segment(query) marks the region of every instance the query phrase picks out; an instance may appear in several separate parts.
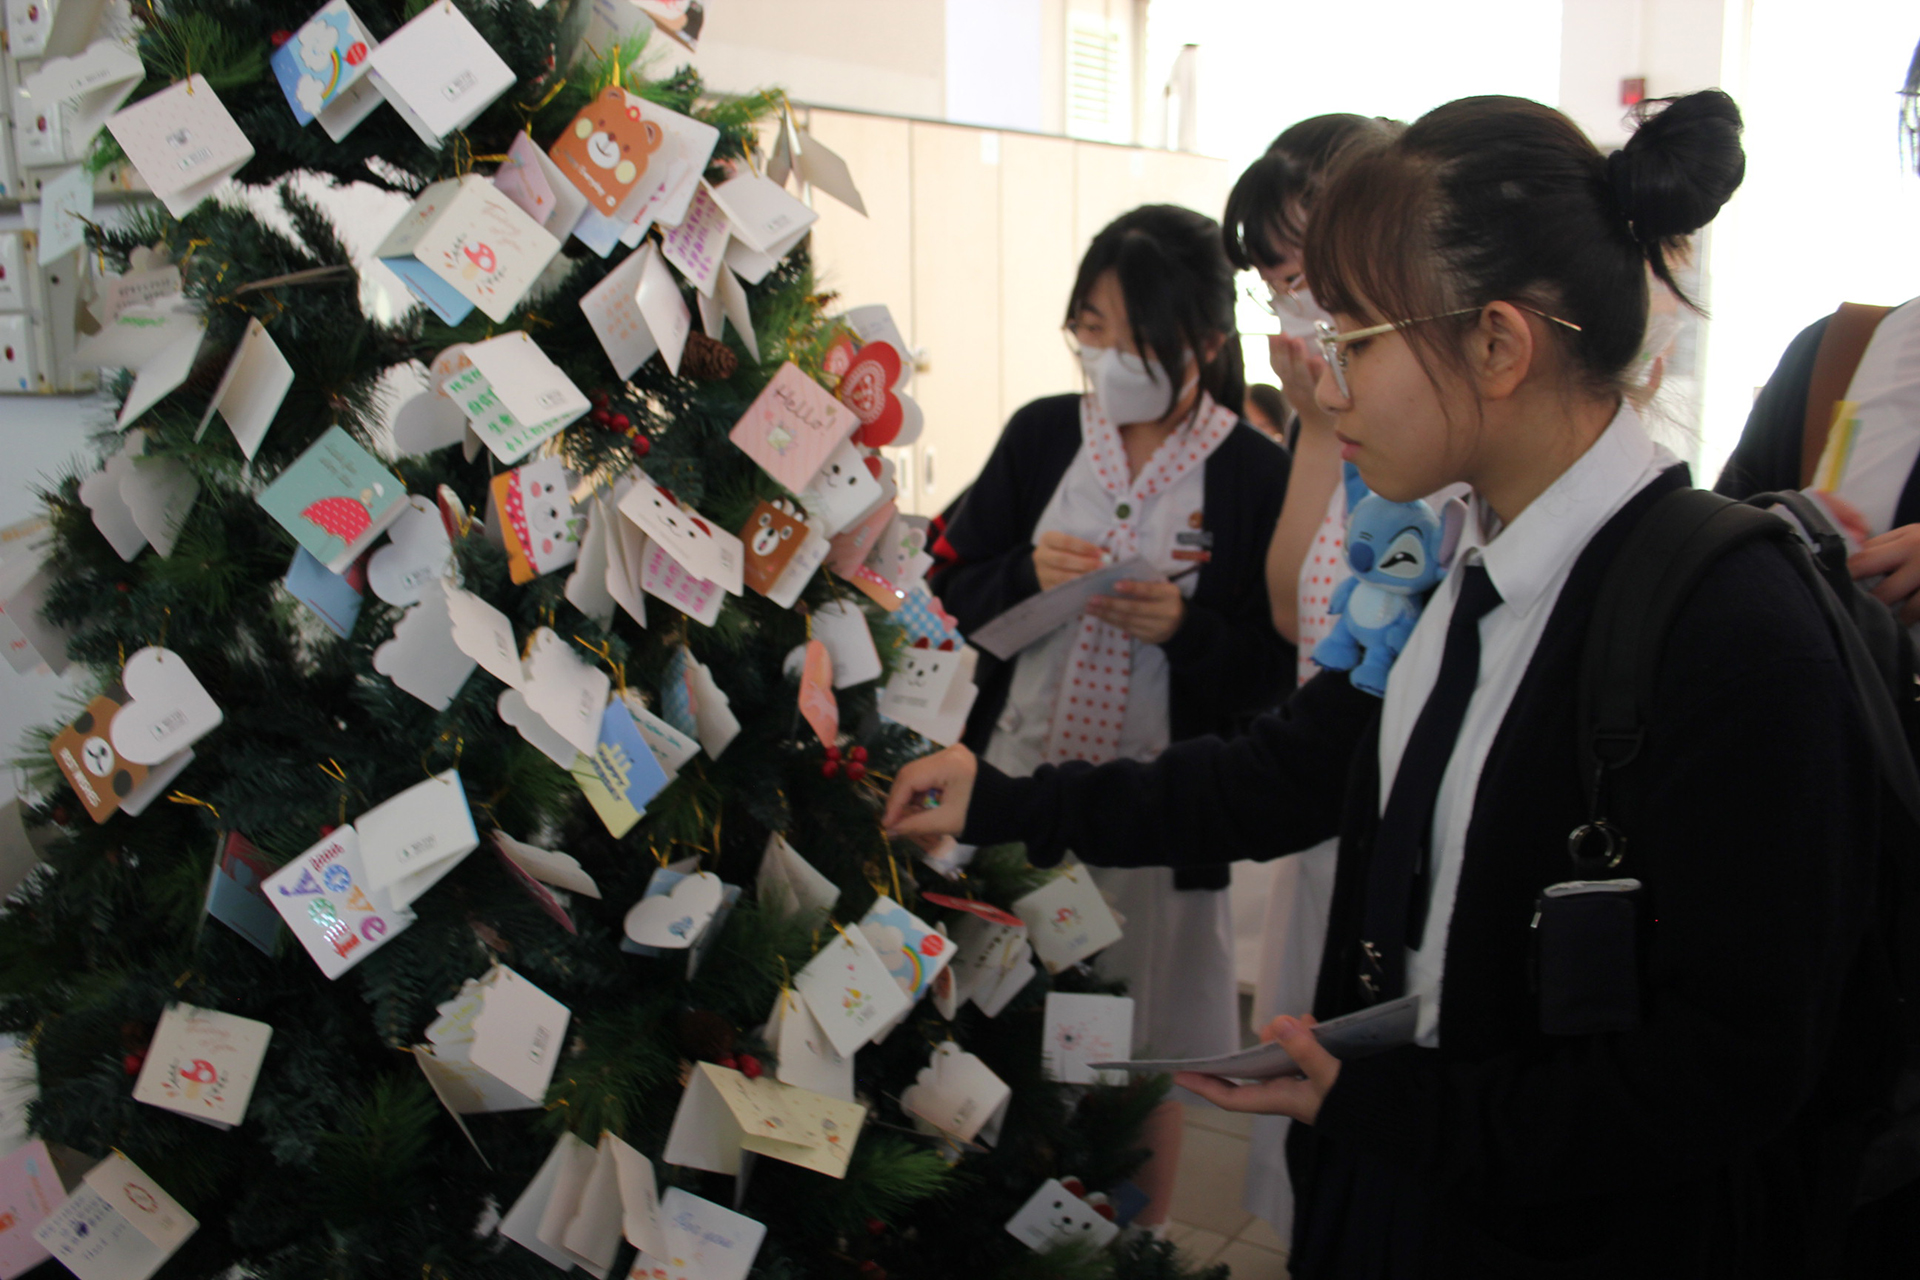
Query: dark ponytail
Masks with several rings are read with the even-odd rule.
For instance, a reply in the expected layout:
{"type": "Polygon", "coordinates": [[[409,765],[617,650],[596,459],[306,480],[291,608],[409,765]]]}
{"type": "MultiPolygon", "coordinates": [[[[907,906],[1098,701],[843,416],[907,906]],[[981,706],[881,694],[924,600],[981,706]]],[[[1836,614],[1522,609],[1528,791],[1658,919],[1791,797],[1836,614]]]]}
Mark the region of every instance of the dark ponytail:
{"type": "Polygon", "coordinates": [[[1654,272],[1679,297],[1693,305],[1670,274],[1669,255],[1689,235],[1708,224],[1742,183],[1746,163],[1741,145],[1742,117],[1732,98],[1720,90],[1706,90],[1679,98],[1657,100],[1641,106],[1638,128],[1625,145],[1606,158],[1607,175],[1614,202],[1654,272]]]}
{"type": "MultiPolygon", "coordinates": [[[[1431,316],[1501,300],[1525,304],[1567,323],[1546,326],[1551,340],[1565,344],[1583,375],[1596,385],[1616,390],[1644,340],[1648,304],[1647,271],[1675,288],[1668,258],[1686,236],[1706,225],[1738,187],[1744,172],[1739,109],[1722,91],[1710,90],[1667,101],[1614,157],[1604,157],[1564,114],[1533,101],[1503,97],[1468,98],[1434,109],[1395,139],[1344,162],[1313,212],[1307,236],[1306,270],[1320,304],[1348,316],[1382,321],[1431,316]]],[[[1476,321],[1472,314],[1405,330],[1430,372],[1433,359],[1459,367],[1465,358],[1456,336],[1476,321]]]]}
{"type": "Polygon", "coordinates": [[[1161,361],[1173,376],[1167,412],[1173,409],[1185,380],[1179,373],[1179,357],[1190,350],[1198,362],[1210,338],[1220,338],[1220,351],[1199,366],[1200,387],[1217,402],[1237,413],[1243,408],[1245,389],[1244,369],[1237,333],[1233,271],[1222,250],[1217,223],[1198,212],[1174,205],[1146,205],[1121,215],[1096,235],[1081,262],[1065,317],[1070,324],[1081,311],[1096,281],[1105,271],[1114,270],[1126,305],[1132,337],[1141,352],[1161,361]]]}

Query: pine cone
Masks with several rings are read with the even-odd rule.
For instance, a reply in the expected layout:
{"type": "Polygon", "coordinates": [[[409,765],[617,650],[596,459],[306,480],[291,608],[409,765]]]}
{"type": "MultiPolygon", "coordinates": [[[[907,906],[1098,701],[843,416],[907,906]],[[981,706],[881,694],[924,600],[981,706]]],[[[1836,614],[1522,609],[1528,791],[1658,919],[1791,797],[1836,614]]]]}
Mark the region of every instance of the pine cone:
{"type": "Polygon", "coordinates": [[[724,343],[695,331],[689,333],[681,363],[681,373],[688,377],[704,381],[723,381],[731,378],[737,370],[738,360],[734,353],[724,343]]]}

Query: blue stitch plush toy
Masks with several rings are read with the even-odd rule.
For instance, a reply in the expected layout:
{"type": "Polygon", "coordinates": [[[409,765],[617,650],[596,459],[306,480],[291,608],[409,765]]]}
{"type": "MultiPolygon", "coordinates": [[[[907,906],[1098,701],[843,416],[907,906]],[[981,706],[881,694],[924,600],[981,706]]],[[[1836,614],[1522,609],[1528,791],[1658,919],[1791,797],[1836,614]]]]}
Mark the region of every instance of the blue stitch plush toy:
{"type": "Polygon", "coordinates": [[[1425,502],[1396,503],[1366,491],[1350,474],[1348,486],[1350,506],[1345,555],[1354,574],[1338,585],[1328,607],[1336,617],[1333,630],[1314,647],[1313,660],[1323,668],[1351,671],[1352,684],[1366,692],[1383,697],[1390,668],[1411,635],[1428,591],[1445,577],[1447,554],[1459,524],[1438,514],[1425,502]]]}

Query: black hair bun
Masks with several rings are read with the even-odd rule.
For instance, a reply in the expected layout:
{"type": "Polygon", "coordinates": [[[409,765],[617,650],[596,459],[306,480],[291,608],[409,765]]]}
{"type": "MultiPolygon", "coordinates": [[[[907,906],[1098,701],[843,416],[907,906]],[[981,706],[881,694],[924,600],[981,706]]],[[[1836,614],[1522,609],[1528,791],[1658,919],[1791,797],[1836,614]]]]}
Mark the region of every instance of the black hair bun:
{"type": "Polygon", "coordinates": [[[1663,109],[1647,115],[1625,146],[1608,157],[1607,174],[1615,202],[1638,242],[1651,245],[1690,234],[1709,223],[1739,186],[1745,174],[1745,155],[1740,141],[1743,124],[1738,105],[1724,92],[1714,88],[1667,100],[1663,109]]]}

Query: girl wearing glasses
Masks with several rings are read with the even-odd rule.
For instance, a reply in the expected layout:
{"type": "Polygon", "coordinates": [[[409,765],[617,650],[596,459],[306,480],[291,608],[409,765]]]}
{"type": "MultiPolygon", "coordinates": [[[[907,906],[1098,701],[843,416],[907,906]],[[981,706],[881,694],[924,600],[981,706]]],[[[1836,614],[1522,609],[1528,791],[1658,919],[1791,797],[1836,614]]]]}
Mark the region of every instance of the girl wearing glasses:
{"type": "Polygon", "coordinates": [[[1651,440],[1622,393],[1647,323],[1647,268],[1667,283],[1666,247],[1710,221],[1744,174],[1738,110],[1723,93],[1684,96],[1648,119],[1622,151],[1603,157],[1560,112],[1517,98],[1452,102],[1340,167],[1308,224],[1306,268],[1331,319],[1319,396],[1370,489],[1398,501],[1464,481],[1474,493],[1457,551],[1379,700],[1324,672],[1240,738],[1177,742],[1152,763],[1064,764],[1013,779],[956,747],[901,769],[884,820],[901,834],[1026,841],[1036,863],[1071,847],[1087,860],[1129,865],[1283,855],[1340,832],[1338,877],[1313,1010],[1321,1019],[1412,996],[1411,1041],[1371,1057],[1333,1059],[1297,1016],[1267,1028],[1306,1074],[1246,1085],[1184,1074],[1180,1082],[1231,1109],[1287,1114],[1297,1206],[1289,1268],[1295,1277],[1804,1276],[1833,1271],[1858,1174],[1857,1128],[1887,1054],[1861,943],[1875,872],[1878,775],[1848,676],[1818,607],[1776,548],[1756,542],[1717,561],[1682,608],[1667,640],[1641,760],[1635,831],[1613,876],[1638,878],[1636,1014],[1614,1007],[1616,1030],[1550,1035],[1528,973],[1537,903],[1572,875],[1567,835],[1587,821],[1572,695],[1596,585],[1640,515],[1688,475],[1651,440]]]}
{"type": "MultiPolygon", "coordinates": [[[[1065,761],[1151,760],[1171,742],[1230,731],[1277,698],[1291,671],[1292,652],[1270,626],[1262,561],[1287,483],[1287,454],[1240,419],[1244,383],[1235,334],[1233,278],[1214,221],[1187,209],[1157,204],[1127,212],[1095,236],[1079,268],[1065,323],[1086,375],[1088,393],[1044,398],[1018,410],[947,527],[932,587],[963,632],[971,632],[1025,598],[1101,568],[1144,557],[1153,572],[1094,599],[1084,614],[1004,663],[982,656],[966,744],[1011,777],[1065,761]]],[[[1239,1044],[1225,857],[1196,859],[1187,867],[1095,871],[1095,877],[1126,919],[1125,937],[1099,957],[1101,973],[1129,983],[1137,1047],[1184,1056],[1228,1051],[1239,1044]]],[[[1137,1219],[1146,1227],[1165,1222],[1182,1132],[1176,1102],[1155,1115],[1144,1141],[1155,1155],[1137,1179],[1152,1201],[1137,1219]]]]}

